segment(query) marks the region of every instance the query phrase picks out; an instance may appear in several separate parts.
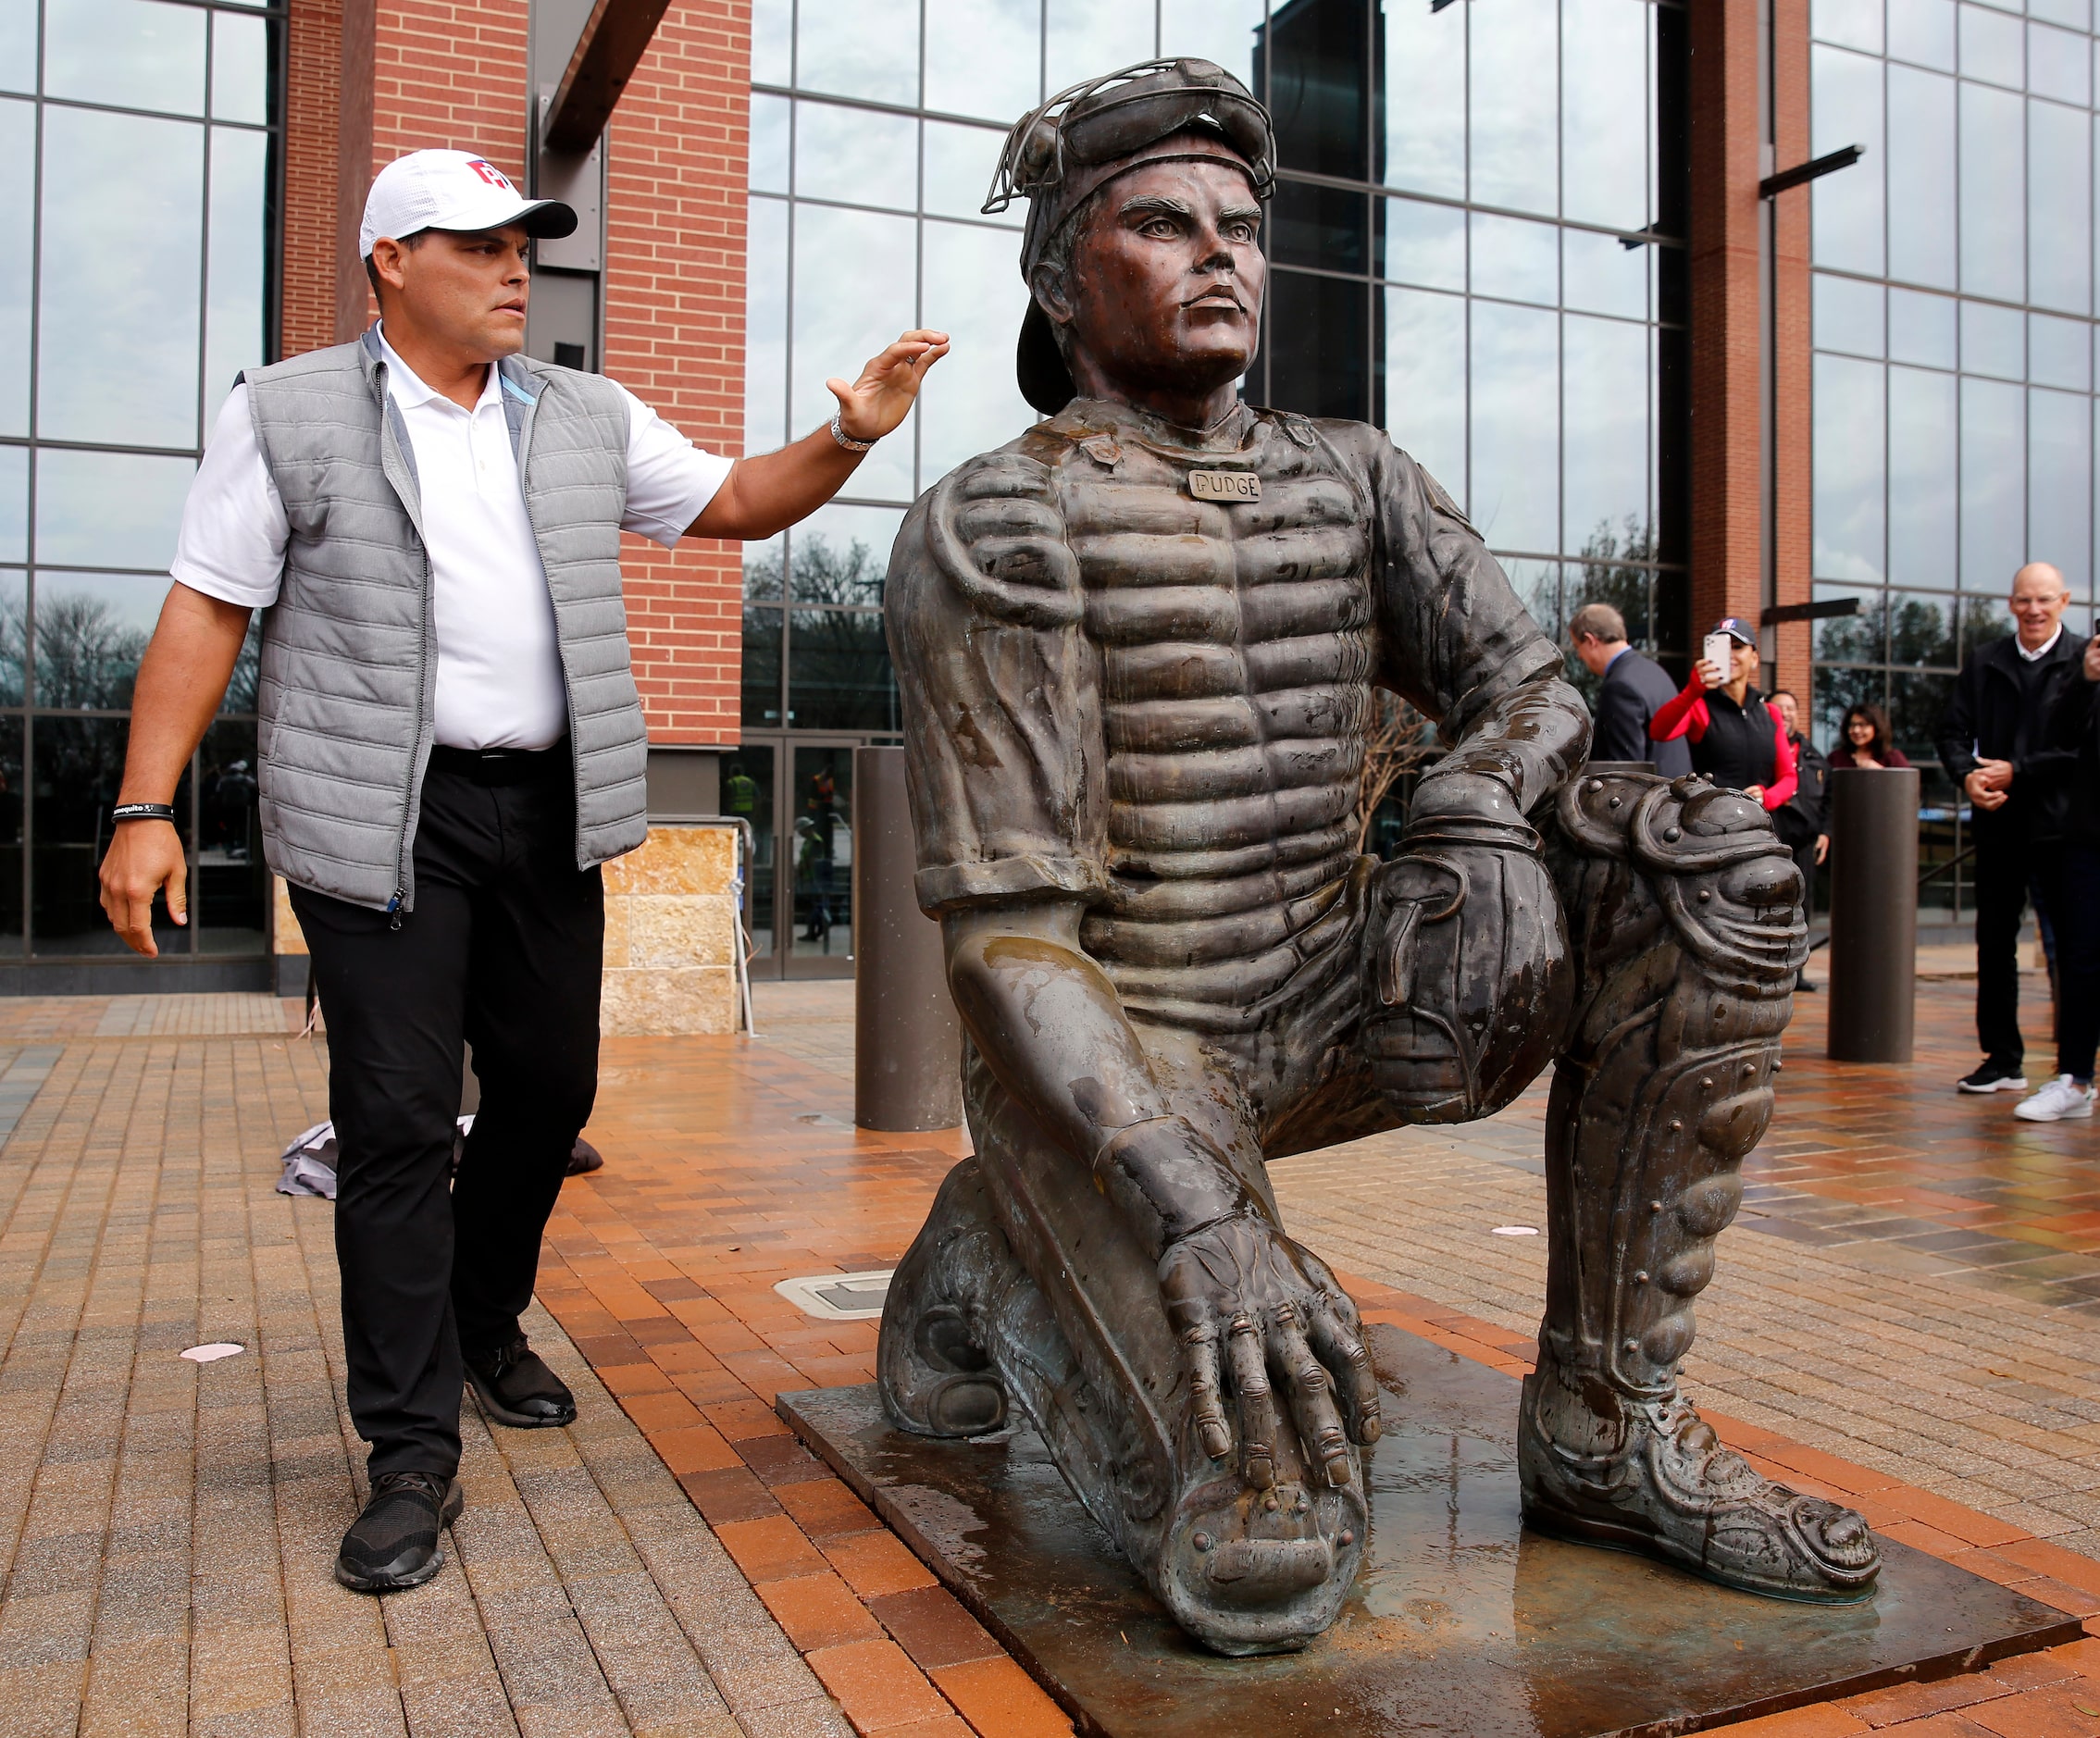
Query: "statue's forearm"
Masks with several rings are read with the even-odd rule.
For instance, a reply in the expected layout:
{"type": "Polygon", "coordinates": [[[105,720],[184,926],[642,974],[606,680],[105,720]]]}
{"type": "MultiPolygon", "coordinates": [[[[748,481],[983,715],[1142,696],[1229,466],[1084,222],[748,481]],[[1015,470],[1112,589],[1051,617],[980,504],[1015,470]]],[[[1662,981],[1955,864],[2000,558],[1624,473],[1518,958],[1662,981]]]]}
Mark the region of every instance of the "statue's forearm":
{"type": "Polygon", "coordinates": [[[1586,755],[1591,727],[1588,713],[1573,689],[1557,677],[1541,676],[1510,688],[1468,721],[1449,753],[1425,776],[1415,808],[1423,809],[1423,797],[1439,797],[1427,807],[1476,810],[1485,818],[1517,820],[1547,797],[1586,755]],[[1516,812],[1510,815],[1495,787],[1508,792],[1516,812]]]}

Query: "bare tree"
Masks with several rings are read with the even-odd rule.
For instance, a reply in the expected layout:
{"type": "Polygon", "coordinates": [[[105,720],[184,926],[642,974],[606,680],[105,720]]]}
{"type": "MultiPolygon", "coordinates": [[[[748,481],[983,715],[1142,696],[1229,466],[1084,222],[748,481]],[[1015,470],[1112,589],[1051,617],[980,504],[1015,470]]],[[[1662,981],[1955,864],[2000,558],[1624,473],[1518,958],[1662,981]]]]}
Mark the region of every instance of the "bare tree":
{"type": "Polygon", "coordinates": [[[1367,850],[1377,813],[1402,779],[1422,770],[1442,751],[1434,725],[1407,700],[1383,689],[1373,690],[1373,711],[1360,779],[1356,813],[1359,827],[1357,850],[1367,850]]]}

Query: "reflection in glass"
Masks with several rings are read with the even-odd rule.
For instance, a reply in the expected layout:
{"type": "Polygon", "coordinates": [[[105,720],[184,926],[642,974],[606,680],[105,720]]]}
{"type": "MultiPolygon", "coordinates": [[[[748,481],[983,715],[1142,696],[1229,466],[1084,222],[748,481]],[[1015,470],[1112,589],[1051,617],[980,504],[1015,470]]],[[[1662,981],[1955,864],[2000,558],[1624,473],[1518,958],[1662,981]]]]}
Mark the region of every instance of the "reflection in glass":
{"type": "Polygon", "coordinates": [[[1865,159],[1841,173],[1826,176],[1811,184],[1812,254],[1817,264],[1873,276],[1882,276],[1883,219],[1883,81],[1881,62],[1820,43],[1811,49],[1811,153],[1819,156],[1857,143],[1869,146],[1865,159]]]}
{"type": "Polygon", "coordinates": [[[1382,423],[1396,442],[1430,471],[1455,501],[1464,503],[1469,497],[1466,449],[1466,303],[1459,297],[1388,288],[1383,292],[1386,328],[1382,423]]]}
{"type": "Polygon", "coordinates": [[[802,196],[910,210],[915,207],[917,195],[917,124],[912,118],[805,100],[795,103],[794,190],[802,196]]]}
{"type": "Polygon", "coordinates": [[[1252,87],[1257,34],[1264,19],[1264,0],[1160,0],[1160,53],[1166,56],[1188,56],[1211,60],[1252,87]]]}
{"type": "Polygon", "coordinates": [[[1628,250],[1615,236],[1572,229],[1562,230],[1562,301],[1568,307],[1641,319],[1648,313],[1648,281],[1651,249],[1638,247],[1628,250]]]}
{"type": "MultiPolygon", "coordinates": [[[[1039,0],[926,0],[925,106],[944,113],[981,117],[1009,124],[1040,101],[1039,77],[1041,11],[1039,0]]],[[[1149,45],[1143,53],[1087,66],[1073,79],[1105,71],[1149,54],[1149,45]]]]}
{"type": "Polygon", "coordinates": [[[1939,725],[1953,699],[1954,675],[1894,672],[1889,678],[1888,711],[1895,746],[1913,761],[1937,760],[1936,739],[1939,725]]]}
{"type": "Polygon", "coordinates": [[[1962,371],[2017,380],[2025,379],[2025,320],[2019,311],[1966,299],[1959,304],[1962,371]]]}
{"type": "MultiPolygon", "coordinates": [[[[1561,638],[1566,616],[1572,607],[1563,601],[1559,563],[1505,559],[1501,564],[1514,590],[1529,615],[1546,635],[1557,641],[1561,638]]],[[[1578,579],[1582,571],[1574,570],[1578,579]]]]}
{"type": "Polygon", "coordinates": [[[789,532],[792,601],[800,602],[879,607],[888,564],[902,515],[894,510],[833,504],[821,509],[789,532]]]}
{"type": "Polygon", "coordinates": [[[785,535],[777,535],[763,541],[750,541],[743,544],[741,568],[743,596],[747,602],[779,601],[782,595],[785,555],[785,535]]]}
{"type": "Polygon", "coordinates": [[[800,89],[861,97],[891,104],[914,105],[919,99],[918,56],[921,19],[918,0],[798,0],[796,10],[797,50],[796,81],[800,89]]]}
{"type": "Polygon", "coordinates": [[[1961,601],[1961,649],[1964,659],[1975,649],[2013,633],[2013,626],[2002,591],[1981,596],[1964,595],[1961,601]]]}
{"type": "Polygon", "coordinates": [[[1471,7],[1471,197],[1481,203],[1552,215],[1557,209],[1559,109],[1556,46],[1559,37],[1557,0],[1499,0],[1493,6],[1471,7]]]}
{"type": "Polygon", "coordinates": [[[793,0],[752,0],[751,33],[751,76],[753,83],[789,86],[792,70],[793,0]]]}
{"type": "Polygon", "coordinates": [[[2028,104],[2028,232],[2031,239],[2028,292],[2031,302],[2083,316],[2092,306],[2091,118],[2088,113],[2038,101],[2028,104]]]}
{"type": "Polygon", "coordinates": [[[783,724],[781,692],[782,615],[779,609],[746,604],[742,616],[741,695],[740,722],[747,727],[778,728],[783,724]]]}
{"type": "Polygon", "coordinates": [[[192,459],[114,453],[92,453],[46,448],[38,451],[36,467],[36,556],[40,561],[74,565],[165,571],[172,557],[181,507],[196,466],[192,459]]]}
{"type": "Polygon", "coordinates": [[[925,317],[929,325],[950,332],[961,366],[945,361],[928,374],[919,400],[921,478],[928,485],[974,455],[1005,443],[1033,420],[1034,414],[1022,398],[1009,362],[1030,298],[1015,265],[1016,249],[1012,232],[928,220],[921,232],[926,278],[925,317]]]}
{"type": "Polygon", "coordinates": [[[1301,0],[1271,12],[1256,69],[1268,80],[1268,101],[1274,118],[1279,162],[1283,167],[1348,179],[1369,178],[1367,118],[1370,93],[1366,9],[1352,0],[1301,0]]]}
{"type": "Polygon", "coordinates": [[[996,130],[929,120],[924,123],[924,208],[928,214],[972,218],[1018,228],[1026,207],[1019,204],[987,219],[981,212],[1003,142],[1003,135],[996,130]]]}
{"type": "Polygon", "coordinates": [[[188,447],[198,442],[198,297],[203,224],[203,128],[183,122],[46,106],[44,124],[38,429],[45,438],[188,447]]]}
{"type": "Polygon", "coordinates": [[[1645,0],[1561,0],[1561,143],[1562,216],[1633,230],[1645,227],[1650,217],[1647,173],[1649,62],[1647,54],[1650,10],[1645,0]]]}
{"type": "Polygon", "coordinates": [[[1386,200],[1381,238],[1384,256],[1379,267],[1382,275],[1406,283],[1462,292],[1466,279],[1466,213],[1460,208],[1404,199],[1386,200]]]}
{"type": "Polygon", "coordinates": [[[2024,202],[2016,195],[2025,180],[2023,103],[2017,94],[1962,82],[1959,99],[1959,250],[1961,288],[1973,293],[2018,302],[2023,297],[2025,242],[2024,202]]]}
{"type": "MultiPolygon", "coordinates": [[[[37,716],[33,725],[33,950],[40,954],[123,954],[126,950],[100,908],[97,870],[110,836],[109,811],[118,798],[129,726],[124,719],[37,716]]],[[[164,952],[188,953],[191,944],[186,934],[167,922],[164,901],[155,900],[155,937],[164,952]]],[[[189,843],[191,779],[186,770],[175,797],[178,830],[189,843]]]]}
{"type": "MultiPolygon", "coordinates": [[[[855,376],[864,362],[916,324],[915,221],[912,218],[797,204],[795,210],[795,268],[792,318],[793,392],[792,426],[801,428],[827,422],[838,404],[823,384],[827,375],[855,376]],[[841,285],[853,285],[852,294],[840,294],[841,285]]],[[[912,465],[912,429],[909,421],[863,461],[852,484],[856,493],[908,500],[914,492],[912,465]]]]}
{"type": "Polygon", "coordinates": [[[1965,588],[1979,590],[2007,582],[2024,558],[2024,391],[2016,385],[1967,378],[1960,382],[1961,569],[1965,588]]]}
{"type": "Polygon", "coordinates": [[[1811,10],[1811,31],[1816,40],[1836,43],[1877,55],[1883,50],[1882,0],[1814,0],[1811,10]]]}
{"type": "Polygon", "coordinates": [[[28,559],[28,502],[29,452],[22,446],[0,447],[0,563],[22,563],[28,559]]]}
{"type": "Polygon", "coordinates": [[[23,951],[24,784],[23,768],[24,724],[19,717],[0,718],[0,956],[19,958],[23,951]]]}
{"type": "Polygon", "coordinates": [[[1054,92],[1103,71],[1150,58],[1155,55],[1155,23],[1153,6],[1124,0],[1045,0],[1046,92],[1054,92]]]}
{"type": "MultiPolygon", "coordinates": [[[[29,433],[29,368],[34,221],[34,106],[28,102],[0,101],[0,435],[20,436],[29,433]]],[[[5,63],[5,44],[0,43],[0,65],[5,63]]]]}
{"type": "Polygon", "coordinates": [[[1957,360],[1957,313],[1956,301],[1948,297],[1924,294],[1892,287],[1888,293],[1889,353],[1890,360],[1953,369],[1957,360]]]}
{"type": "Polygon", "coordinates": [[[1883,286],[1820,273],[1813,278],[1813,341],[1817,348],[1880,359],[1884,350],[1883,286]]]}
{"type": "Polygon", "coordinates": [[[1953,596],[1891,591],[1887,595],[1888,659],[1892,664],[1952,668],[1957,664],[1957,602],[1953,596]]]}
{"type": "Polygon", "coordinates": [[[1559,525],[1558,431],[1551,403],[1540,388],[1559,377],[1558,320],[1554,313],[1476,301],[1472,309],[1472,521],[1494,548],[1541,551],[1556,547],[1559,525]]]}
{"type": "Polygon", "coordinates": [[[1368,270],[1370,201],[1361,192],[1284,180],[1278,182],[1269,216],[1270,255],[1274,260],[1337,271],[1362,272],[1368,270]]]}
{"type": "Polygon", "coordinates": [[[1270,274],[1267,296],[1265,349],[1269,357],[1270,402],[1310,416],[1363,419],[1368,416],[1370,374],[1367,285],[1355,281],[1315,277],[1279,268],[1270,274]]]}
{"type": "Polygon", "coordinates": [[[722,768],[722,807],[725,816],[741,818],[752,828],[752,862],[747,866],[742,921],[754,950],[762,956],[773,953],[775,938],[775,880],[777,855],[775,826],[775,750],[771,747],[747,743],[725,757],[722,768]]]}
{"type": "Polygon", "coordinates": [[[1889,576],[1906,585],[1950,589],[1956,584],[1957,542],[1957,383],[1953,376],[1899,366],[1889,368],[1889,576]]]}
{"type": "Polygon", "coordinates": [[[789,192],[789,133],[793,108],[788,98],[756,92],[750,100],[749,188],[753,192],[786,193],[789,192]]]}
{"type": "MultiPolygon", "coordinates": [[[[1888,192],[1889,248],[1888,271],[1892,278],[1948,290],[1956,287],[1956,81],[1894,65],[1888,71],[1888,145],[1885,165],[1888,192]]],[[[1866,166],[1862,163],[1844,172],[1849,176],[1866,166]]]]}
{"type": "Polygon", "coordinates": [[[38,573],[34,602],[34,703],[40,707],[71,711],[120,710],[130,706],[138,664],[158,617],[169,583],[165,577],[38,573]]]}
{"type": "Polygon", "coordinates": [[[1955,22],[1955,0],[1888,0],[1887,42],[1890,56],[1949,73],[1956,69],[1955,22]]]}
{"type": "Polygon", "coordinates": [[[791,925],[786,939],[794,955],[851,958],[851,868],[852,753],[849,747],[796,747],[789,797],[793,812],[790,835],[793,868],[791,925]]]}
{"type": "Polygon", "coordinates": [[[1617,527],[1603,527],[1584,541],[1583,553],[1592,559],[1580,565],[1569,565],[1564,578],[1568,614],[1591,602],[1606,602],[1619,610],[1626,623],[1631,645],[1653,649],[1654,643],[1653,571],[1640,565],[1652,555],[1652,540],[1638,523],[1629,521],[1617,527]]]}
{"type": "Polygon", "coordinates": [[[38,0],[0,0],[0,91],[34,93],[37,79],[38,0]]]}
{"type": "Polygon", "coordinates": [[[211,112],[218,120],[261,124],[268,121],[268,25],[262,19],[221,12],[214,14],[212,31],[211,112]]]}
{"type": "Polygon", "coordinates": [[[203,9],[146,0],[47,0],[44,8],[44,93],[49,97],[195,116],[204,114],[206,16],[203,9]]]}
{"type": "Polygon", "coordinates": [[[1559,231],[1554,226],[1474,212],[1470,215],[1472,236],[1472,288],[1475,293],[1551,305],[1559,303],[1559,231]]]}
{"type": "Polygon", "coordinates": [[[2024,82],[2024,47],[2020,19],[1993,7],[1965,3],[1959,6],[1959,70],[1966,79],[1978,79],[2019,90],[2024,82]]]}
{"type": "Polygon", "coordinates": [[[258,801],[256,726],[251,721],[219,721],[207,729],[199,751],[197,838],[191,906],[199,953],[255,953],[264,950],[270,880],[263,855],[258,801]]]}
{"type": "Polygon", "coordinates": [[[2093,468],[2091,401],[2085,395],[2035,389],[2029,392],[2028,521],[2024,552],[2028,559],[2046,561],[2059,568],[2074,598],[2090,596],[2093,468]]]}
{"type": "Polygon", "coordinates": [[[254,714],[257,707],[262,614],[258,612],[252,615],[242,647],[217,711],[223,715],[254,714]]]}
{"type": "Polygon", "coordinates": [[[1815,472],[1813,511],[1815,575],[1820,577],[1879,584],[1884,570],[1883,485],[1884,416],[1883,370],[1879,365],[1820,354],[1814,357],[1813,395],[1815,472]]]}
{"type": "Polygon", "coordinates": [[[0,705],[19,706],[24,702],[24,656],[28,633],[28,577],[23,570],[0,571],[0,705]]]}
{"type": "Polygon", "coordinates": [[[2091,345],[2092,327],[2089,321],[2066,319],[2041,314],[2028,316],[2028,377],[2036,383],[2086,391],[2091,386],[2091,345]]]}
{"type": "Polygon", "coordinates": [[[895,732],[901,727],[895,683],[879,612],[871,610],[797,610],[792,612],[789,656],[790,721],[797,728],[895,732]]]}
{"type": "Polygon", "coordinates": [[[267,138],[264,133],[215,127],[212,144],[205,365],[205,422],[208,429],[239,372],[265,362],[264,298],[266,277],[267,138]]]}
{"type": "Polygon", "coordinates": [[[750,454],[776,449],[786,442],[789,205],[781,200],[752,198],[747,205],[747,308],[745,351],[745,452],[750,454]]]}
{"type": "Polygon", "coordinates": [[[1561,549],[1582,549],[1594,538],[1626,523],[1644,526],[1648,519],[1648,330],[1644,325],[1569,315],[1562,323],[1563,480],[1566,514],[1561,549]]]}
{"type": "Polygon", "coordinates": [[[1385,52],[1379,108],[1385,121],[1380,178],[1386,185],[1460,198],[1465,196],[1466,81],[1466,26],[1470,6],[1450,6],[1433,14],[1427,6],[1403,4],[1387,7],[1384,19],[1385,52]],[[1437,68],[1435,78],[1422,77],[1424,68],[1437,68]]]}

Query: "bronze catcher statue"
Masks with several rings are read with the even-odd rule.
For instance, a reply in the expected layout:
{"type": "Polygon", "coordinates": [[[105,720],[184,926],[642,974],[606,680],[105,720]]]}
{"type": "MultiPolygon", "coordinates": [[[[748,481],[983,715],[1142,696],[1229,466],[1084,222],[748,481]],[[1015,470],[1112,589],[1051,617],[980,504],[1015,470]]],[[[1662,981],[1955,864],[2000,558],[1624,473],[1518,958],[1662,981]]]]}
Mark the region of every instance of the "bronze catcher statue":
{"type": "Polygon", "coordinates": [[[1879,1569],[1875,1542],[1857,1513],[1773,1485],[1721,1446],[1676,1385],[1717,1236],[1740,1202],[1739,1163],[1769,1123],[1771,1073],[1805,944],[1799,876],[1757,803],[1700,780],[1583,773],[1589,716],[1479,535],[1435,481],[1376,428],[1253,408],[1236,397],[1255,347],[1266,272],[1257,236],[1274,167],[1267,111],[1215,66],[1152,61],[1062,93],[1013,130],[987,210],[1026,197],[1022,390],[1049,419],[943,478],[910,513],[888,569],[888,630],[903,701],[923,908],[939,917],[965,1044],[965,1101],[976,1155],[955,1168],[892,1285],[880,1337],[881,1390],[897,1424],[936,1437],[996,1430],[1016,1407],[1041,1434],[1074,1492],[1191,1634],[1226,1654],[1298,1648],[1334,1620],[1361,1558],[1368,1519],[1361,1453],[1379,1436],[1379,1397],[1354,1307],[1324,1263],[1285,1232],[1264,1161],[1398,1125],[1488,1116],[1556,1061],[1547,1147],[1550,1267],[1539,1365],[1522,1395],[1521,1464],[1526,1521],[1545,1531],[1643,1551],[1740,1588],[1814,1601],[1863,1597],[1879,1569]],[[1422,780],[1396,860],[1358,855],[1353,811],[1375,686],[1401,694],[1439,723],[1448,751],[1422,780]]]}

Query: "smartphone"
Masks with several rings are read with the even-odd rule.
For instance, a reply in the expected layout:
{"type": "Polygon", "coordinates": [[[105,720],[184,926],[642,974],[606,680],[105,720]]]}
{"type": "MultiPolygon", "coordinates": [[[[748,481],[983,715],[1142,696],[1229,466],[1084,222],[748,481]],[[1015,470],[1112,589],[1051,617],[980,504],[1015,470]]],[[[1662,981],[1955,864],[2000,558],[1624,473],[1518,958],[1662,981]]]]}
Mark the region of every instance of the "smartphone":
{"type": "Polygon", "coordinates": [[[1716,633],[1704,637],[1702,656],[1704,660],[1713,663],[1720,670],[1724,679],[1731,674],[1734,639],[1730,634],[1716,633]]]}

